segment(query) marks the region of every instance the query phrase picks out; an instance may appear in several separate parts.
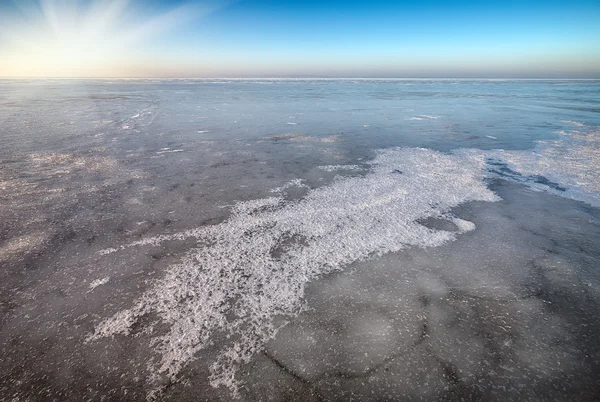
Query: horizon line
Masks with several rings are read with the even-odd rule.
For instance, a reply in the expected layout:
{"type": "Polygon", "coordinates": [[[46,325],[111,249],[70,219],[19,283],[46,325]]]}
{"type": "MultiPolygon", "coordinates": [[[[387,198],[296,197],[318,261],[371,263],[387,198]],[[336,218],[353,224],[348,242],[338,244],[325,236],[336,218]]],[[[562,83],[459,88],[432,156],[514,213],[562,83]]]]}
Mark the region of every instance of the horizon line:
{"type": "Polygon", "coordinates": [[[233,81],[240,80],[340,80],[403,80],[407,81],[411,80],[415,81],[422,80],[444,80],[465,81],[469,80],[492,81],[600,81],[600,76],[596,77],[585,77],[580,78],[572,77],[559,78],[555,77],[451,77],[363,77],[331,76],[283,76],[261,77],[221,77],[217,76],[213,77],[180,77],[176,76],[152,77],[113,77],[77,76],[73,77],[57,76],[39,77],[41,76],[24,76],[20,77],[12,76],[0,76],[0,80],[229,80],[233,81]]]}

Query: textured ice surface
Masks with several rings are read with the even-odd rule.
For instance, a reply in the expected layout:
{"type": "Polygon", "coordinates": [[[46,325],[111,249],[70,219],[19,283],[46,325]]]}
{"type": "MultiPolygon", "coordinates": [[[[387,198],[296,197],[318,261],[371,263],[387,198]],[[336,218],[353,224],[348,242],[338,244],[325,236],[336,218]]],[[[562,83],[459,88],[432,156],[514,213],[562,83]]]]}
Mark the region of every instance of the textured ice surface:
{"type": "Polygon", "coordinates": [[[582,287],[582,277],[589,275],[599,284],[594,260],[582,261],[600,252],[598,216],[585,214],[592,209],[567,199],[530,191],[521,185],[503,181],[490,185],[504,200],[496,203],[472,203],[457,207],[453,212],[477,223],[477,231],[457,237],[456,241],[426,251],[410,249],[355,264],[352,268],[307,285],[306,304],[311,307],[279,332],[266,346],[267,354],[298,378],[314,387],[324,401],[436,400],[504,400],[508,399],[531,400],[565,399],[594,400],[592,387],[600,385],[594,372],[595,347],[588,343],[594,336],[598,298],[593,296],[594,285],[582,287]],[[346,346],[363,333],[354,320],[364,320],[364,315],[379,319],[384,316],[393,328],[394,342],[385,337],[382,325],[374,325],[375,334],[349,353],[346,346]],[[358,371],[342,356],[355,358],[360,350],[364,371],[358,371]],[[552,220],[543,218],[546,207],[555,212],[552,220]],[[570,244],[568,238],[578,237],[582,243],[570,244]],[[578,231],[584,227],[588,237],[578,231]]]}
{"type": "MultiPolygon", "coordinates": [[[[178,240],[195,237],[204,246],[192,251],[130,309],[122,311],[98,325],[91,339],[118,334],[127,334],[140,317],[155,312],[170,328],[167,334],[156,338],[156,348],[161,360],[151,368],[159,380],[163,374],[173,381],[198,351],[206,347],[216,333],[226,333],[231,340],[211,367],[211,385],[227,385],[236,395],[239,384],[234,375],[239,365],[248,362],[279,329],[272,323],[275,316],[297,314],[301,309],[305,285],[319,276],[343,268],[352,262],[413,246],[426,247],[438,246],[476,228],[473,223],[448,214],[449,209],[467,201],[494,201],[498,198],[487,188],[484,179],[488,174],[487,160],[505,160],[517,171],[509,178],[536,186],[541,183],[521,179],[530,175],[548,176],[554,173],[561,185],[568,185],[575,199],[579,193],[595,195],[598,172],[588,166],[597,159],[595,144],[596,131],[590,129],[582,140],[580,132],[564,133],[569,137],[550,146],[543,142],[536,151],[494,151],[460,150],[447,154],[425,149],[395,149],[380,152],[370,164],[371,170],[366,176],[340,179],[331,185],[310,191],[301,201],[289,202],[277,197],[242,202],[233,206],[231,219],[222,224],[146,239],[115,249],[103,250],[105,254],[136,245],[159,244],[167,240],[178,240]],[[426,219],[440,219],[452,222],[456,230],[435,229],[436,225],[426,225],[426,219]],[[579,174],[587,174],[588,182],[568,180],[579,174]],[[584,161],[573,162],[574,148],[584,161]]],[[[468,328],[452,327],[434,347],[439,355],[456,354],[456,370],[463,375],[470,375],[460,367],[478,360],[478,343],[469,334],[468,328]]],[[[358,342],[365,350],[357,361],[349,351],[340,354],[353,362],[337,365],[332,355],[324,367],[302,364],[297,357],[288,357],[288,364],[310,378],[341,367],[352,372],[364,370],[375,356],[383,356],[377,350],[377,342],[370,350],[369,341],[358,342]]],[[[379,323],[375,315],[371,326],[375,332],[363,336],[375,342],[381,336],[385,351],[392,349],[387,343],[395,344],[395,337],[387,333],[385,319],[379,323]]],[[[446,325],[447,312],[437,310],[434,302],[429,313],[432,328],[446,325]]],[[[296,334],[300,343],[324,338],[315,334],[296,334]]],[[[318,167],[328,171],[361,168],[357,165],[318,167]]],[[[303,183],[297,179],[273,191],[278,192],[303,183]]]]}
{"type": "Polygon", "coordinates": [[[437,119],[441,116],[422,115],[418,115],[420,116],[414,116],[406,119],[409,120],[418,120],[416,121],[431,120],[437,119]]]}
{"type": "Polygon", "coordinates": [[[324,171],[331,172],[343,170],[359,170],[363,169],[363,167],[358,165],[328,165],[324,166],[319,166],[318,168],[324,171]]]}
{"type": "Polygon", "coordinates": [[[279,193],[284,192],[289,189],[294,187],[299,188],[309,188],[307,189],[311,188],[305,184],[302,179],[294,179],[280,187],[275,188],[270,191],[274,193],[279,193]]]}
{"type": "MultiPolygon", "coordinates": [[[[276,140],[274,141],[285,140],[295,142],[313,142],[330,143],[334,143],[339,140],[339,136],[335,135],[328,136],[324,137],[318,137],[307,135],[300,133],[288,133],[286,134],[276,135],[268,137],[265,139],[276,140]]],[[[292,124],[297,124],[296,122],[292,124]]]]}
{"type": "Polygon", "coordinates": [[[597,209],[570,197],[594,203],[595,156],[599,92],[598,82],[336,81],[180,81],[10,81],[0,79],[0,396],[13,400],[143,400],[149,389],[164,389],[161,400],[231,401],[228,387],[211,387],[209,382],[235,384],[242,400],[296,401],[397,400],[596,400],[600,390],[599,305],[600,216],[597,209]],[[452,167],[466,161],[465,171],[502,198],[500,202],[462,202],[463,174],[452,167]],[[82,342],[105,318],[119,327],[125,332],[91,342],[82,342]],[[383,147],[395,161],[386,172],[367,162],[383,147]],[[419,176],[443,189],[421,193],[419,176]],[[356,166],[361,170],[322,169],[318,166],[356,166]],[[419,152],[438,158],[401,159],[419,152]],[[391,204],[417,212],[403,214],[391,204]],[[397,183],[397,194],[383,183],[397,183]],[[387,227],[399,234],[388,237],[387,227]],[[227,364],[237,359],[249,364],[227,364]]]}
{"type": "Polygon", "coordinates": [[[106,277],[104,278],[98,279],[91,282],[89,286],[90,290],[92,290],[99,286],[103,285],[109,282],[110,278],[111,277],[106,277]]]}
{"type": "MultiPolygon", "coordinates": [[[[156,350],[161,356],[153,369],[157,376],[164,375],[173,380],[198,351],[206,347],[217,332],[225,332],[231,339],[212,366],[211,384],[215,386],[226,385],[235,393],[238,386],[235,376],[239,364],[248,362],[278,330],[273,324],[274,316],[295,314],[300,311],[305,284],[321,275],[340,269],[357,260],[400,250],[408,246],[430,247],[440,245],[454,238],[457,233],[430,229],[418,223],[419,219],[447,214],[449,209],[467,201],[493,201],[497,199],[483,182],[485,161],[483,157],[466,153],[455,155],[424,149],[396,149],[381,152],[371,163],[372,171],[367,176],[336,180],[332,185],[313,190],[300,201],[287,203],[276,197],[239,203],[232,210],[232,216],[222,224],[198,229],[181,234],[142,241],[148,243],[192,236],[204,245],[188,254],[181,263],[171,267],[165,276],[130,309],[122,311],[99,324],[90,339],[128,333],[139,317],[155,312],[170,328],[167,334],[156,338],[156,350]]],[[[386,322],[377,323],[381,336],[386,337],[386,322]]],[[[458,233],[473,229],[467,223],[460,223],[458,233]]]]}
{"type": "Polygon", "coordinates": [[[587,126],[582,123],[568,121],[576,128],[559,132],[560,138],[552,141],[548,140],[539,142],[536,148],[532,151],[509,151],[499,150],[491,153],[490,156],[507,163],[509,168],[527,177],[521,178],[513,175],[513,179],[524,182],[535,188],[549,189],[558,194],[589,203],[596,206],[600,205],[600,127],[587,126]]]}

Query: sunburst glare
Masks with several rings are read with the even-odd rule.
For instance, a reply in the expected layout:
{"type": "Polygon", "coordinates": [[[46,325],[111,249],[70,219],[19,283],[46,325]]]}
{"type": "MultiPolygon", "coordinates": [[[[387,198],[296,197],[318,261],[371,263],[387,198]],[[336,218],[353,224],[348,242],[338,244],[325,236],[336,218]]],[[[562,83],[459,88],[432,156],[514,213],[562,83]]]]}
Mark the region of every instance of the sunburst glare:
{"type": "Polygon", "coordinates": [[[175,29],[215,9],[216,3],[192,4],[188,3],[169,9],[141,14],[134,11],[134,4],[129,0],[96,1],[92,2],[77,0],[41,0],[41,2],[21,1],[16,2],[20,10],[20,16],[7,16],[0,21],[0,50],[3,54],[4,73],[8,75],[57,77],[66,76],[72,77],[91,76],[123,76],[137,68],[142,63],[143,55],[142,46],[151,39],[170,33],[175,29]]]}

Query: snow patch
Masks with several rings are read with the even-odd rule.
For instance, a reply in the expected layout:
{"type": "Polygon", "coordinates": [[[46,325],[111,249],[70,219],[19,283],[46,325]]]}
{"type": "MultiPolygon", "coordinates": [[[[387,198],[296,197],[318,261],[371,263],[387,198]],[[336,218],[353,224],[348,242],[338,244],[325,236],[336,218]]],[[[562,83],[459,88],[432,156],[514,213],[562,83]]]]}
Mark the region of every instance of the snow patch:
{"type": "Polygon", "coordinates": [[[103,285],[109,282],[110,278],[111,277],[104,277],[106,278],[97,279],[91,282],[89,286],[90,290],[92,290],[101,285],[103,285]]]}

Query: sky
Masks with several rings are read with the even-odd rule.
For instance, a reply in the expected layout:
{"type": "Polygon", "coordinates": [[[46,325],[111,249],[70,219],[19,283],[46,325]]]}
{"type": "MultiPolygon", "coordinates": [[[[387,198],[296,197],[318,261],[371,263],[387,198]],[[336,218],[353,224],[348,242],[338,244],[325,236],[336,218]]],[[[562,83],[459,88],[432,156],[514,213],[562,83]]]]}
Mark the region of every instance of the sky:
{"type": "Polygon", "coordinates": [[[441,1],[334,0],[330,1],[256,0],[0,0],[0,77],[332,77],[479,78],[600,78],[600,1],[441,1]]]}

